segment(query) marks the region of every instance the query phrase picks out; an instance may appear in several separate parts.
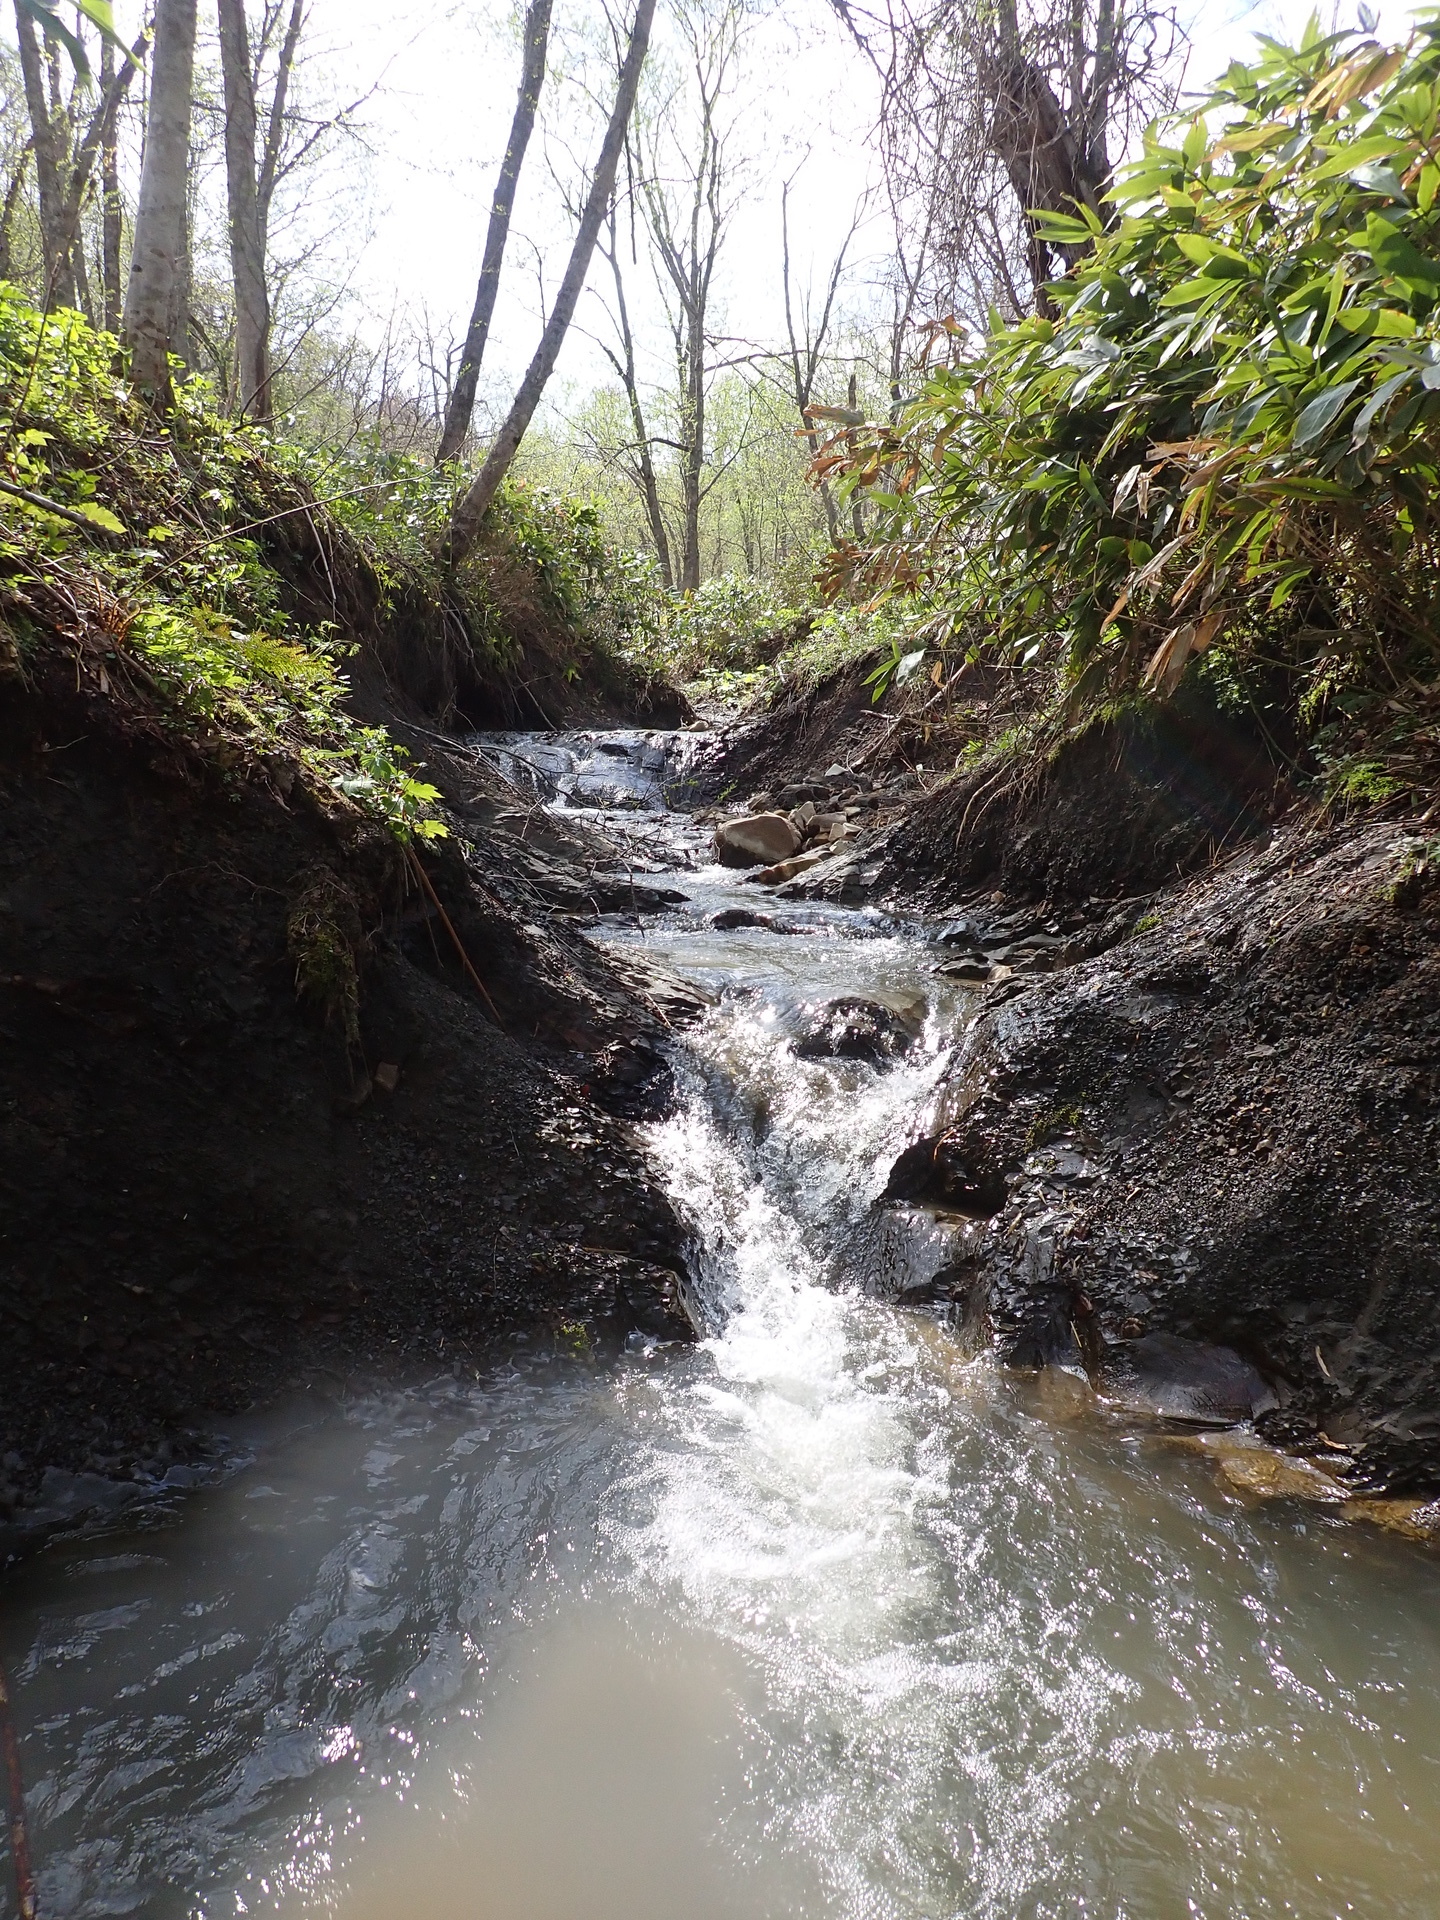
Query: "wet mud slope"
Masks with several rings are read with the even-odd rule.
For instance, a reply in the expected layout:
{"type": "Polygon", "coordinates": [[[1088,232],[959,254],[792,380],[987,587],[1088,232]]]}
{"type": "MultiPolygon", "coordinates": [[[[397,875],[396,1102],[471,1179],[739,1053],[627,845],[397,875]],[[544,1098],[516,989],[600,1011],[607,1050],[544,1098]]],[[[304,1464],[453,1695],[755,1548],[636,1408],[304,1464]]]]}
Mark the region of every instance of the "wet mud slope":
{"type": "MultiPolygon", "coordinates": [[[[1325,833],[1300,824],[1268,833],[1213,873],[1155,895],[1129,934],[1088,960],[978,986],[983,1005],[891,1187],[968,1218],[964,1254],[935,1290],[1013,1364],[1083,1366],[1103,1389],[1164,1408],[1156,1374],[1203,1420],[1205,1346],[1224,1345],[1246,1363],[1245,1405],[1210,1408],[1222,1418],[1255,1414],[1269,1438],[1318,1451],[1361,1483],[1398,1492],[1440,1489],[1440,895],[1434,842],[1389,821],[1325,833]]],[[[1029,963],[1048,969],[1056,958],[1041,945],[1029,963]]]]}
{"type": "Polygon", "coordinates": [[[663,1013],[552,908],[603,901],[620,886],[604,848],[567,829],[540,858],[513,792],[432,743],[426,775],[446,789],[453,836],[424,852],[427,886],[390,836],[318,804],[279,770],[209,764],[141,706],[102,692],[59,649],[0,689],[0,1260],[0,1519],[2,1552],[33,1522],[100,1508],[204,1455],[206,1422],[320,1365],[342,1378],[419,1358],[462,1361],[499,1337],[682,1336],[680,1227],[638,1159],[626,1118],[664,1098],[663,1013]]]}

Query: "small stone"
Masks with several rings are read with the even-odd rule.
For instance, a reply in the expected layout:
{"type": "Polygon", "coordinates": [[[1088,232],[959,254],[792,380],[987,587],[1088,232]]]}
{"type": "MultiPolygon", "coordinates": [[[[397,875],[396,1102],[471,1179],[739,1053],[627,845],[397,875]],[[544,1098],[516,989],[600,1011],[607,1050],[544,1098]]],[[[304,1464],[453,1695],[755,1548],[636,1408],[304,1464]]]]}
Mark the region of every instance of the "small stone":
{"type": "Polygon", "coordinates": [[[399,1085],[401,1070],[397,1063],[383,1062],[376,1067],[373,1077],[374,1087],[387,1094],[393,1093],[399,1085]]]}

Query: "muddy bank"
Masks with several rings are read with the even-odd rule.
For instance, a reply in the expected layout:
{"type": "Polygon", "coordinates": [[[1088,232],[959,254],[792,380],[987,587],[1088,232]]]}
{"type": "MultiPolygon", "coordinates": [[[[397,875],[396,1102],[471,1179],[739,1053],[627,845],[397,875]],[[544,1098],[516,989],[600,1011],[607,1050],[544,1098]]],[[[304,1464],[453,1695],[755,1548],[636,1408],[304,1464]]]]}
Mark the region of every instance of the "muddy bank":
{"type": "Polygon", "coordinates": [[[1433,840],[1389,821],[1327,832],[1292,824],[1191,884],[1157,894],[1133,933],[1094,958],[978,988],[985,1002],[899,1172],[899,1190],[969,1217],[963,1256],[938,1289],[1014,1365],[1073,1364],[1123,1395],[1137,1365],[1184,1380],[1214,1358],[1154,1344],[1156,1335],[1232,1348],[1262,1382],[1247,1406],[1268,1438],[1319,1449],[1363,1484],[1401,1491],[1440,1489],[1440,893],[1433,840]]]}
{"type": "Polygon", "coordinates": [[[0,753],[0,1032],[7,1064],[0,1100],[0,1309],[6,1369],[0,1408],[0,1518],[105,1504],[107,1483],[141,1487],[205,1454],[205,1424],[319,1365],[343,1377],[414,1360],[464,1362],[500,1338],[680,1337],[681,1228],[637,1156],[625,1119],[664,1097],[666,1015],[584,939],[572,913],[620,887],[613,852],[574,827],[537,834],[520,797],[471,760],[428,742],[426,775],[445,790],[452,835],[424,852],[428,890],[393,840],[262,766],[226,769],[193,750],[160,715],[99,686],[58,646],[5,684],[0,753]]]}

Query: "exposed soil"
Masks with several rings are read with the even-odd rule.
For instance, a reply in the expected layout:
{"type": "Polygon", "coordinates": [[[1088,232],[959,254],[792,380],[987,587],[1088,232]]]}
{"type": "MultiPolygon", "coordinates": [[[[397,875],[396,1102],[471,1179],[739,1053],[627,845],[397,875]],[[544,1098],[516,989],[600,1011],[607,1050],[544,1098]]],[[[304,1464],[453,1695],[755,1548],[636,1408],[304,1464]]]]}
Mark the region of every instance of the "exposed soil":
{"type": "Polygon", "coordinates": [[[971,1318],[988,1315],[1000,1353],[1016,1364],[1082,1363],[1097,1373],[1130,1343],[1159,1332],[1232,1346],[1260,1370],[1281,1403],[1259,1423],[1272,1439],[1320,1447],[1366,1483],[1397,1492],[1440,1489],[1440,872],[1423,863],[1427,841],[1388,821],[1325,833],[1299,823],[1154,903],[1157,920],[1103,955],[1051,974],[994,986],[922,1129],[936,1203],[993,1217],[973,1230],[970,1261],[954,1282],[971,1318]]]}
{"type": "MultiPolygon", "coordinates": [[[[465,1361],[519,1330],[561,1337],[683,1336],[681,1228],[643,1167],[625,1119],[664,1098],[662,984],[622,975],[543,899],[522,863],[513,792],[430,741],[427,771],[452,801],[452,838],[425,852],[433,901],[394,841],[316,803],[282,776],[208,763],[142,704],[96,682],[58,642],[0,690],[0,1024],[7,1066],[0,1098],[0,1315],[7,1366],[0,1412],[0,1512],[78,1513],[108,1479],[140,1484],[204,1450],[206,1422],[321,1364],[344,1375],[401,1360],[465,1361]],[[344,991],[297,996],[297,960],[317,916],[359,980],[350,1033],[344,991]],[[464,969],[447,918],[483,988],[464,969]]],[[[583,900],[620,885],[605,847],[557,829],[544,871],[583,900]]]]}
{"type": "Polygon", "coordinates": [[[1266,736],[1252,723],[1221,715],[1207,700],[1193,697],[1094,724],[1040,763],[1022,758],[983,765],[933,789],[892,837],[880,875],[881,888],[920,902],[949,897],[955,889],[989,887],[1015,899],[1057,902],[1149,890],[1188,874],[1247,840],[1294,802],[1294,791],[1266,736]]]}

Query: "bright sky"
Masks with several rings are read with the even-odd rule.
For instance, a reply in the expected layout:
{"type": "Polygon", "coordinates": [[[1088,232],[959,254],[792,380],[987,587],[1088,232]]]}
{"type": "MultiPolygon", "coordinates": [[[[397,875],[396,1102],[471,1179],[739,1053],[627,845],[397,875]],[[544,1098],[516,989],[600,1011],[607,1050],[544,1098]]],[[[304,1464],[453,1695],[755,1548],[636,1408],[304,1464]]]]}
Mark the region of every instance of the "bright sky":
{"type": "MultiPolygon", "coordinates": [[[[350,286],[350,321],[376,331],[387,314],[430,323],[437,338],[462,334],[473,296],[494,174],[508,130],[518,78],[516,18],[502,0],[423,0],[401,9],[388,0],[313,0],[310,45],[321,52],[324,77],[342,99],[376,90],[362,112],[370,156],[354,156],[356,196],[328,250],[332,276],[350,286]]],[[[838,26],[828,0],[759,0],[747,53],[737,142],[752,176],[723,259],[717,331],[771,344],[783,335],[779,266],[781,181],[792,178],[791,235],[797,275],[821,281],[876,170],[868,139],[875,112],[875,79],[838,26]]],[[[487,363],[490,383],[509,389],[537,338],[542,282],[548,297],[562,271],[570,231],[555,182],[577,172],[567,142],[588,158],[598,144],[596,125],[573,82],[551,91],[528,156],[487,363]]],[[[1311,0],[1200,0],[1191,18],[1190,85],[1198,88],[1251,46],[1254,31],[1299,32],[1311,0]]],[[[589,334],[607,330],[606,316],[594,292],[586,294],[553,391],[557,404],[607,378],[608,368],[589,334]]],[[[595,0],[557,0],[551,62],[607,88],[599,60],[586,64],[583,37],[595,0]]],[[[630,276],[656,375],[663,345],[643,254],[630,276]]],[[[877,220],[852,248],[851,301],[864,304],[867,254],[872,263],[884,232],[877,220]]],[[[1377,5],[1382,38],[1402,35],[1409,9],[1385,0],[1377,5]]],[[[320,227],[329,223],[328,187],[312,212],[320,227]]],[[[1353,0],[1337,10],[1340,21],[1353,20],[1353,0]]],[[[138,0],[126,0],[116,12],[139,14],[138,0]]],[[[597,258],[591,286],[606,284],[597,258]]]]}

